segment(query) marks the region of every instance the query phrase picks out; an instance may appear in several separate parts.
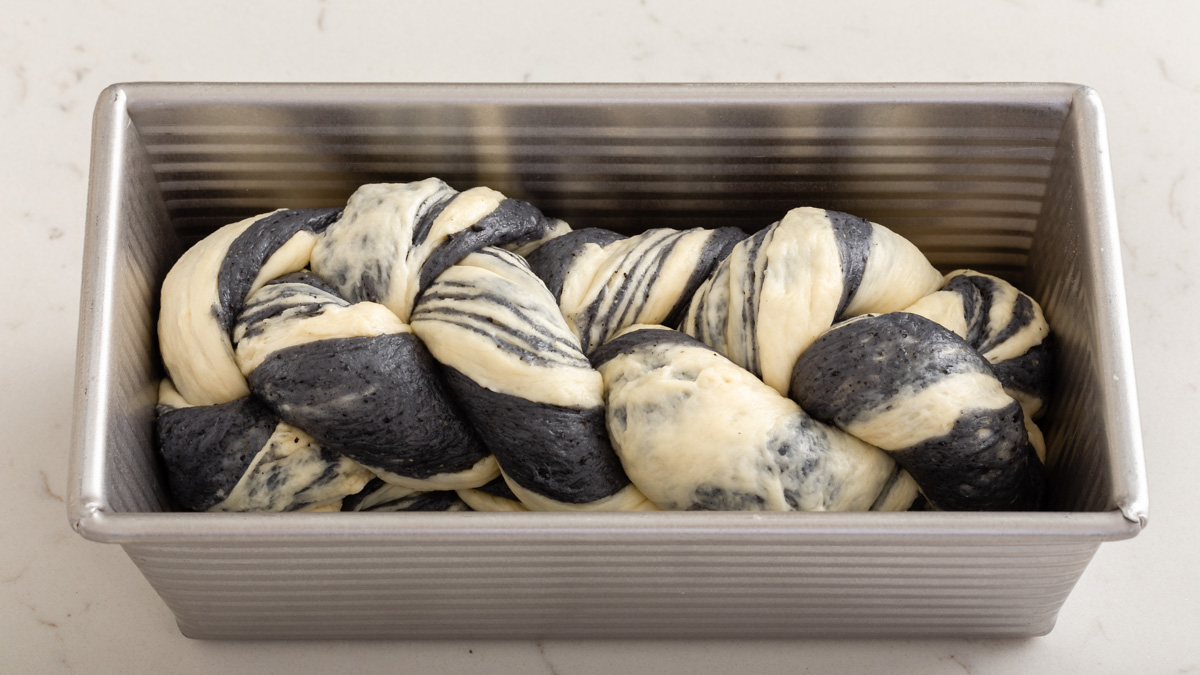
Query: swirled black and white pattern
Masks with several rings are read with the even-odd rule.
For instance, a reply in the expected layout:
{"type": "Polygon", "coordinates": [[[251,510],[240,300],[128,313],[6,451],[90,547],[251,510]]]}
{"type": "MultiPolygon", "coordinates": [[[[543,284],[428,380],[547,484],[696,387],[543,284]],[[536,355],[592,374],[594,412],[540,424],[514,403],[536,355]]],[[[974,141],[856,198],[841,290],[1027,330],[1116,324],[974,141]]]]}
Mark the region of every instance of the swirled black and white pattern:
{"type": "Polygon", "coordinates": [[[988,362],[963,339],[935,322],[915,314],[901,312],[878,315],[866,315],[840,323],[819,337],[799,358],[792,377],[791,396],[815,417],[889,452],[915,479],[934,508],[950,510],[1032,510],[1040,506],[1044,484],[1043,467],[1028,439],[1020,404],[1005,392],[988,362]]]}
{"type": "Polygon", "coordinates": [[[341,215],[341,209],[283,210],[248,219],[223,227],[184,253],[168,273],[163,284],[158,328],[160,352],[171,380],[183,399],[192,405],[209,405],[231,401],[249,394],[248,385],[234,358],[231,333],[246,297],[269,280],[304,268],[320,233],[341,215]]]}
{"type": "Polygon", "coordinates": [[[163,286],[159,326],[160,348],[168,374],[158,424],[159,445],[181,505],[192,510],[335,508],[340,499],[360,491],[373,474],[409,490],[451,490],[481,487],[498,476],[498,466],[449,396],[440,368],[406,323],[410,307],[435,277],[474,250],[487,245],[532,246],[568,230],[564,222],[544,218],[536,208],[481,187],[460,194],[434,178],[416,183],[368,185],[355,192],[345,208],[277,211],[223,227],[187,251],[169,272],[163,286]],[[307,455],[292,451],[287,462],[261,454],[280,445],[271,440],[278,424],[280,438],[294,439],[293,446],[310,448],[307,455]],[[228,499],[241,480],[254,498],[228,499]],[[299,466],[301,456],[312,457],[309,468],[284,475],[284,468],[299,466]],[[322,462],[329,469],[313,475],[310,469],[322,462]],[[224,432],[197,433],[198,424],[224,432]],[[262,485],[278,488],[268,500],[262,485]],[[267,483],[254,483],[272,466],[267,483]],[[185,486],[184,476],[198,476],[185,486]]]}
{"type": "Polygon", "coordinates": [[[610,231],[593,229],[577,230],[546,243],[528,256],[530,265],[554,295],[568,324],[579,337],[583,351],[589,353],[626,327],[636,324],[660,324],[673,327],[678,324],[694,292],[746,234],[737,228],[683,230],[655,229],[628,238],[610,231]]]}
{"type": "Polygon", "coordinates": [[[941,286],[941,276],[911,243],[882,226],[842,213],[812,208],[801,208],[790,211],[783,219],[737,244],[709,279],[696,291],[680,328],[759,377],[782,394],[786,394],[794,365],[801,352],[836,321],[864,313],[898,311],[941,286]]]}
{"type": "Polygon", "coordinates": [[[615,448],[635,485],[660,508],[675,510],[905,510],[917,496],[916,484],[887,454],[840,430],[815,420],[797,405],[710,348],[683,333],[659,327],[635,325],[592,353],[592,359],[604,378],[608,403],[608,424],[615,448]]]}
{"type": "Polygon", "coordinates": [[[486,246],[524,247],[569,231],[564,222],[546,218],[537,208],[525,202],[512,199],[486,187],[477,187],[460,193],[434,177],[414,183],[365,185],[352,195],[340,220],[326,231],[312,252],[312,270],[350,300],[379,302],[406,322],[418,298],[441,273],[470,253],[486,246]]]}
{"type": "Polygon", "coordinates": [[[752,236],[735,229],[650,230],[631,237],[593,228],[575,231],[526,203],[481,186],[460,192],[434,178],[412,183],[364,185],[341,208],[275,211],[223,227],[185,253],[164,280],[158,333],[167,376],[160,390],[157,436],[174,500],[192,510],[496,511],[677,509],[890,510],[909,508],[919,492],[934,509],[1030,509],[1041,504],[1045,447],[1035,422],[1050,400],[1053,340],[1038,303],[1003,280],[964,269],[942,277],[911,243],[882,226],[839,212],[800,207],[752,236]]]}
{"type": "Polygon", "coordinates": [[[307,433],[284,422],[258,400],[249,396],[210,406],[190,406],[167,380],[163,382],[158,411],[157,438],[165,460],[171,496],[181,508],[196,511],[253,511],[336,510],[341,499],[362,489],[373,477],[371,473],[348,458],[324,448],[307,433]]]}
{"type": "Polygon", "coordinates": [[[388,309],[371,301],[349,304],[308,272],[277,278],[249,296],[234,331],[237,357],[255,395],[286,421],[307,430],[312,436],[392,482],[416,489],[453,489],[480,485],[496,475],[494,459],[461,415],[427,347],[388,309]]]}
{"type": "Polygon", "coordinates": [[[443,367],[460,404],[496,457],[509,488],[530,509],[600,509],[615,510],[645,508],[645,498],[631,485],[609,443],[605,422],[602,379],[584,355],[574,334],[569,330],[549,291],[521,256],[501,249],[483,248],[441,274],[422,297],[412,315],[412,326],[443,367]]]}
{"type": "Polygon", "coordinates": [[[375,478],[368,483],[361,491],[342,500],[340,511],[371,511],[386,512],[409,511],[436,511],[441,512],[470,510],[469,506],[461,500],[455,491],[424,491],[416,490],[375,478]]]}

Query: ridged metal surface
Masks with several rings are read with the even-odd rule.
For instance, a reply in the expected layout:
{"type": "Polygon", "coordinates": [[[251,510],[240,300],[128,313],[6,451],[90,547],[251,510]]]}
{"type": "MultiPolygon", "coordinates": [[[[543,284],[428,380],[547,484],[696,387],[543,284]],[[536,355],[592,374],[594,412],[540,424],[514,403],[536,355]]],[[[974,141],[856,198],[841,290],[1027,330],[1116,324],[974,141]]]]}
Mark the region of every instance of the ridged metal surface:
{"type": "Polygon", "coordinates": [[[126,546],[127,552],[177,615],[180,626],[188,636],[206,638],[303,638],[444,637],[449,633],[466,637],[540,637],[548,634],[577,637],[756,637],[958,633],[968,635],[1018,635],[1047,631],[1098,544],[988,545],[979,546],[811,545],[748,539],[735,544],[673,543],[667,556],[661,542],[616,545],[602,539],[563,546],[531,536],[502,543],[436,544],[418,541],[405,544],[256,547],[252,552],[241,546],[126,546]]]}
{"type": "Polygon", "coordinates": [[[734,225],[753,231],[768,225],[799,202],[851,212],[886,224],[912,239],[939,266],[968,265],[1012,277],[1022,268],[1041,207],[1057,137],[1067,112],[1066,100],[1012,101],[998,118],[994,102],[912,101],[897,107],[889,100],[846,102],[818,95],[799,100],[787,87],[755,89],[739,103],[724,102],[703,88],[674,87],[675,96],[610,106],[596,104],[597,93],[576,87],[558,87],[552,108],[531,100],[500,105],[438,89],[413,87],[392,99],[302,102],[273,99],[199,106],[136,106],[130,111],[145,142],[171,216],[185,237],[193,238],[220,224],[283,206],[306,207],[340,204],[358,184],[438,176],[459,187],[485,184],[528,201],[578,227],[595,226],[630,232],[656,226],[681,227],[734,225]]]}
{"type": "Polygon", "coordinates": [[[1102,119],[1093,93],[1072,85],[553,86],[301,85],[143,85],[112,87],[97,107],[81,321],[70,517],[84,537],[122,544],[191,636],[215,638],[815,636],[846,635],[1033,635],[1045,633],[1100,541],[1133,537],[1145,523],[1145,485],[1102,119]],[[151,440],[154,389],[160,370],[154,344],[157,286],[181,247],[226,222],[282,206],[303,207],[340,204],[359,183],[440,176],[460,188],[486,184],[580,226],[604,226],[631,232],[654,226],[734,225],[757,230],[801,203],[845,210],[882,222],[912,239],[943,269],[969,266],[1007,276],[1042,300],[1061,343],[1058,390],[1047,416],[1053,514],[295,514],[164,514],[166,496],[151,440]]]}
{"type": "Polygon", "coordinates": [[[75,447],[105,444],[108,451],[74,455],[71,488],[115,511],[155,511],[167,508],[168,498],[153,441],[153,410],[157,400],[157,381],[161,378],[156,333],[159,286],[180,250],[143,144],[123,108],[124,92],[107,92],[98,106],[110,108],[109,115],[97,115],[92,136],[109,144],[105,152],[93,152],[77,358],[75,447]]]}
{"type": "Polygon", "coordinates": [[[1058,342],[1055,392],[1042,424],[1051,453],[1048,458],[1050,477],[1057,487],[1051,494],[1050,507],[1065,510],[1094,511],[1117,506],[1132,520],[1146,521],[1145,470],[1139,445],[1134,452],[1094,452],[1096,447],[1122,447],[1125,438],[1141,439],[1139,417],[1134,389],[1121,265],[1116,255],[1120,245],[1113,216],[1106,139],[1094,129],[1103,126],[1102,112],[1094,92],[1083,90],[1075,93],[1074,112],[1063,129],[1048,188],[1048,194],[1027,273],[1027,289],[1039,299],[1058,342]]]}

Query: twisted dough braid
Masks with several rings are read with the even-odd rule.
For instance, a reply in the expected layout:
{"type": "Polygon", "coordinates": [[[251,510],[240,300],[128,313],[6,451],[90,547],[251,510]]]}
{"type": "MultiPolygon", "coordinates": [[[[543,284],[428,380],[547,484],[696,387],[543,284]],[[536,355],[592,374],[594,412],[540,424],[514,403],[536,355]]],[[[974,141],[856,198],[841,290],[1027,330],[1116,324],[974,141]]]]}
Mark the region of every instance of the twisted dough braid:
{"type": "Polygon", "coordinates": [[[781,220],[738,244],[695,294],[680,329],[717,350],[783,394],[787,393],[793,367],[800,354],[834,322],[864,313],[899,311],[940,286],[942,277],[911,243],[884,227],[847,214],[812,208],[793,209],[781,220]]]}
{"type": "Polygon", "coordinates": [[[639,324],[677,325],[694,293],[736,243],[746,238],[746,233],[734,228],[702,229],[683,230],[655,229],[628,238],[611,231],[595,229],[577,230],[546,243],[528,256],[531,268],[547,285],[572,331],[579,337],[583,351],[589,353],[628,326],[639,324]]]}
{"type": "Polygon", "coordinates": [[[338,502],[346,495],[360,491],[372,478],[371,473],[351,460],[322,447],[305,432],[279,420],[267,407],[250,396],[211,406],[191,406],[178,393],[168,379],[160,387],[157,432],[173,500],[185,509],[199,511],[269,511],[322,509],[338,502]]]}
{"type": "Polygon", "coordinates": [[[387,308],[372,302],[347,303],[311,273],[296,273],[273,280],[249,296],[234,331],[237,358],[254,394],[283,420],[306,430],[324,446],[331,447],[394,484],[416,489],[450,490],[479,485],[496,476],[496,462],[461,415],[424,343],[387,308]]]}
{"type": "Polygon", "coordinates": [[[602,378],[589,363],[547,289],[519,255],[491,246],[471,254],[441,274],[418,302],[411,325],[446,370],[449,383],[470,420],[495,455],[509,489],[526,507],[538,510],[634,510],[652,507],[630,482],[610,444],[606,428],[602,378]]]}
{"type": "Polygon", "coordinates": [[[953,510],[1029,510],[1039,507],[1043,486],[1040,462],[1028,440],[1020,404],[1006,392],[983,356],[951,331],[917,314],[899,312],[880,315],[866,315],[838,324],[818,338],[799,358],[792,377],[792,396],[817,419],[834,424],[853,435],[889,452],[915,479],[934,508],[953,510]]]}
{"type": "Polygon", "coordinates": [[[710,348],[683,333],[653,326],[631,326],[591,355],[606,382],[610,434],[631,479],[661,508],[681,510],[895,510],[908,508],[916,496],[916,485],[886,454],[851,435],[812,419],[801,407],[710,348]]]}
{"type": "Polygon", "coordinates": [[[632,238],[601,230],[578,230],[485,187],[458,192],[435,178],[413,183],[362,186],[342,209],[279,211],[225,226],[183,255],[164,281],[159,343],[168,375],[160,394],[158,436],[173,495],[181,507],[198,510],[717,509],[827,510],[908,508],[919,490],[936,509],[1037,508],[1042,491],[1041,436],[1033,422],[1048,401],[1052,342],[1037,303],[1001,280],[965,270],[942,277],[913,245],[886,228],[843,213],[803,207],[750,237],[738,230],[650,230],[632,238]]]}
{"type": "Polygon", "coordinates": [[[1045,459],[1045,446],[1042,434],[1035,422],[1041,415],[1049,398],[1054,347],[1050,330],[1040,307],[1034,300],[1000,278],[968,270],[958,270],[948,274],[942,290],[925,297],[904,310],[933,320],[965,340],[989,362],[1004,391],[1018,401],[1023,409],[1024,423],[1031,442],[1043,463],[1045,459]]]}
{"type": "Polygon", "coordinates": [[[172,492],[180,506],[195,510],[218,508],[282,510],[335,508],[341,497],[359,492],[372,475],[416,491],[481,487],[498,476],[497,464],[451,399],[439,368],[406,323],[411,306],[437,275],[474,250],[490,244],[516,246],[533,244],[564,230],[566,224],[544,218],[536,208],[482,187],[460,194],[434,178],[410,184],[364,186],[351,197],[345,209],[283,210],[224,226],[185,253],[164,280],[159,326],[160,348],[168,376],[157,432],[172,492]],[[245,482],[279,487],[273,496],[228,501],[245,482]],[[294,446],[309,449],[286,462],[271,461],[288,433],[294,446]]]}

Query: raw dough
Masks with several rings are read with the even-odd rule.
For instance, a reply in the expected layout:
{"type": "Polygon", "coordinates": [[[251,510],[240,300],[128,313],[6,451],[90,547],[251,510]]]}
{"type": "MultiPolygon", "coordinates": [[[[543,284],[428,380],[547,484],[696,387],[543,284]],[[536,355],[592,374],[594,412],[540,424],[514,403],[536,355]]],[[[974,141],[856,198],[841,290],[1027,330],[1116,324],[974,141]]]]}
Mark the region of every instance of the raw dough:
{"type": "Polygon", "coordinates": [[[608,425],[614,445],[632,481],[656,506],[673,510],[772,510],[776,511],[907,510],[917,495],[916,485],[887,454],[835,428],[813,420],[800,407],[715,351],[683,333],[653,326],[633,326],[591,355],[605,381],[608,425]]]}
{"type": "Polygon", "coordinates": [[[444,367],[455,396],[498,461],[509,488],[525,507],[538,510],[623,509],[646,508],[646,499],[630,485],[609,442],[605,428],[602,379],[582,353],[578,340],[569,330],[550,293],[519,255],[491,246],[470,255],[441,274],[419,301],[412,317],[412,328],[444,367]]]}
{"type": "Polygon", "coordinates": [[[941,286],[941,276],[911,243],[884,227],[844,213],[807,207],[794,209],[779,221],[738,244],[694,296],[680,329],[717,350],[785,395],[793,368],[801,352],[837,320],[864,313],[898,311],[941,286]]]}
{"type": "Polygon", "coordinates": [[[1028,439],[1020,404],[1005,392],[986,360],[962,338],[937,323],[916,314],[899,312],[879,315],[866,315],[838,324],[815,341],[799,358],[792,377],[791,396],[815,417],[889,452],[914,478],[934,508],[949,510],[1033,510],[1040,506],[1044,484],[1043,467],[1028,439]]]}

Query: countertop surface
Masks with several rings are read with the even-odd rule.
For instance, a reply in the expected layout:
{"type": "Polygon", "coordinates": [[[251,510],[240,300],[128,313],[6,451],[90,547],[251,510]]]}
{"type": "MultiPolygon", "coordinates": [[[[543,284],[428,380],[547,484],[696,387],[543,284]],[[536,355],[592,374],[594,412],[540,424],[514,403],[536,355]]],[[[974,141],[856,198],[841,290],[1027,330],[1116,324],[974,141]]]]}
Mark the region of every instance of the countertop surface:
{"type": "Polygon", "coordinates": [[[442,672],[446,673],[755,672],[985,673],[1002,672],[1200,672],[1200,588],[1195,571],[1200,547],[1191,482],[1200,472],[1193,431],[1200,404],[1200,366],[1190,345],[1199,329],[1195,259],[1200,247],[1200,136],[1193,131],[1200,116],[1200,2],[1089,0],[893,3],[871,2],[671,2],[341,3],[330,0],[190,3],[108,0],[100,2],[3,3],[0,7],[0,189],[7,257],[0,273],[9,308],[0,318],[4,462],[0,482],[0,627],[0,671],[30,673],[442,672]],[[154,81],[817,82],[1064,81],[1097,88],[1106,108],[1150,491],[1150,525],[1133,540],[1103,544],[1064,606],[1052,634],[1024,640],[501,642],[215,643],[181,637],[170,612],[119,547],[87,542],[69,528],[64,505],[92,108],[100,91],[111,82],[154,81]]]}

